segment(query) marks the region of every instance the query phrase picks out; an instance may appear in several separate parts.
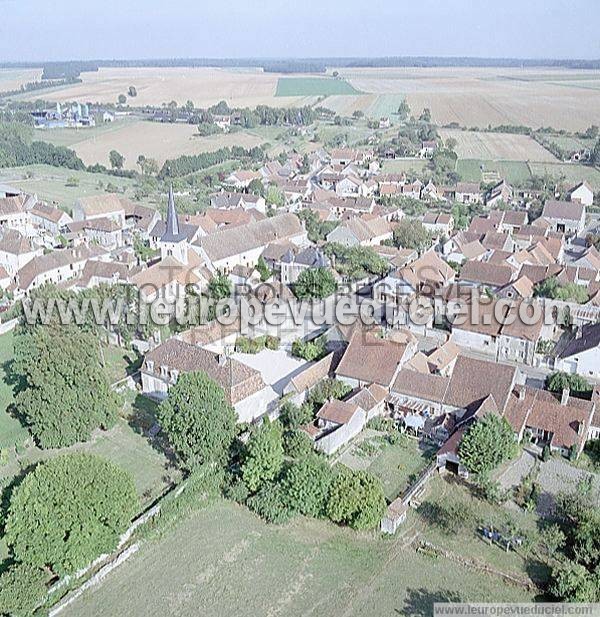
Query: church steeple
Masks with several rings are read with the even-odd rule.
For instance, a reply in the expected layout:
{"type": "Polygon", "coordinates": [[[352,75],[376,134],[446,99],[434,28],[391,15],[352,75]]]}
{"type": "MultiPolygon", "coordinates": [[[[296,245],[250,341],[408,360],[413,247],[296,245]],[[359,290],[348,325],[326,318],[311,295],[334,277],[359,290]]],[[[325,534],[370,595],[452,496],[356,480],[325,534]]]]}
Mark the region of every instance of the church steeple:
{"type": "Polygon", "coordinates": [[[173,190],[171,185],[169,189],[167,212],[165,230],[160,239],[159,244],[161,251],[161,258],[173,257],[183,264],[188,264],[188,243],[186,233],[181,229],[175,206],[173,190]]]}
{"type": "Polygon", "coordinates": [[[180,233],[180,228],[178,216],[175,207],[173,189],[172,184],[169,189],[165,232],[161,238],[161,241],[166,242],[178,242],[184,239],[184,235],[180,233]]]}

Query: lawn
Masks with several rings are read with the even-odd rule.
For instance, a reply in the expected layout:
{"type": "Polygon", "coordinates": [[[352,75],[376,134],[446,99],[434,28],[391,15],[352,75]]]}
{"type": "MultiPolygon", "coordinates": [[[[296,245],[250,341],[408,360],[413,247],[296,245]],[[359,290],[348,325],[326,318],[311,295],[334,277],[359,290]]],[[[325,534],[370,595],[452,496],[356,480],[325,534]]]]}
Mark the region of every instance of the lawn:
{"type": "Polygon", "coordinates": [[[382,168],[382,173],[400,173],[404,172],[408,173],[412,171],[418,173],[422,172],[428,165],[428,161],[424,159],[414,158],[399,158],[397,159],[387,159],[383,161],[382,168]]]}
{"type": "Polygon", "coordinates": [[[126,350],[120,347],[110,345],[102,348],[102,353],[104,360],[104,364],[107,375],[111,384],[124,379],[136,371],[139,367],[141,363],[141,359],[132,351],[126,350]]]}
{"type": "Polygon", "coordinates": [[[532,173],[539,175],[547,173],[557,178],[564,177],[567,184],[574,185],[584,180],[588,182],[594,191],[600,190],[600,171],[596,168],[574,163],[557,163],[559,164],[530,163],[532,173]]]}
{"type": "Polygon", "coordinates": [[[0,336],[0,449],[5,448],[11,448],[17,444],[22,445],[28,437],[28,432],[17,419],[12,417],[7,411],[8,407],[13,403],[13,388],[7,381],[7,364],[12,360],[14,351],[13,349],[14,335],[12,330],[0,336]]]}
{"type": "Polygon", "coordinates": [[[396,113],[400,104],[404,101],[405,97],[403,94],[380,94],[373,103],[369,106],[365,112],[366,116],[373,118],[390,117],[392,120],[397,117],[396,113]]]}
{"type": "Polygon", "coordinates": [[[283,527],[265,524],[245,508],[227,501],[218,501],[195,513],[165,536],[143,546],[140,551],[96,587],[86,593],[63,611],[64,616],[103,615],[161,616],[169,614],[183,617],[201,614],[205,617],[233,615],[320,615],[343,616],[408,614],[429,615],[434,601],[442,601],[459,596],[464,601],[531,601],[533,596],[523,589],[506,585],[501,580],[444,560],[427,557],[404,545],[404,537],[383,538],[376,533],[357,533],[326,522],[299,518],[283,527]]]}
{"type": "Polygon", "coordinates": [[[497,529],[515,529],[516,535],[536,537],[538,517],[534,512],[527,512],[515,506],[511,508],[493,505],[472,495],[469,488],[452,476],[445,478],[435,477],[428,484],[426,497],[415,514],[426,525],[421,535],[423,539],[463,557],[483,561],[500,571],[513,573],[525,578],[529,576],[543,584],[548,573],[545,566],[538,562],[533,562],[525,556],[524,550],[521,555],[513,550],[507,552],[501,547],[484,540],[479,530],[481,525],[493,525],[497,529]],[[445,506],[452,504],[461,514],[462,519],[455,527],[445,529],[432,522],[431,504],[445,506]]]}
{"type": "Polygon", "coordinates": [[[523,161],[499,161],[475,159],[459,159],[457,162],[457,171],[460,175],[463,181],[476,182],[487,181],[496,177],[505,179],[509,182],[517,183],[525,181],[531,177],[531,173],[527,163],[523,161]]]}
{"type": "Polygon", "coordinates": [[[355,95],[361,93],[345,80],[326,77],[280,77],[277,82],[275,97],[296,96],[318,96],[341,95],[355,95]]]}
{"type": "Polygon", "coordinates": [[[403,435],[398,443],[390,444],[386,434],[369,429],[361,434],[348,450],[342,453],[337,462],[351,468],[367,470],[381,479],[386,499],[391,502],[409,486],[411,479],[427,465],[434,450],[428,449],[420,449],[417,441],[403,435]]]}
{"type": "Polygon", "coordinates": [[[75,201],[81,197],[109,192],[124,192],[128,197],[133,195],[134,180],[103,174],[91,173],[84,171],[76,171],[48,165],[31,165],[27,166],[0,169],[0,183],[6,183],[31,193],[36,193],[39,198],[54,204],[68,212],[70,212],[75,201]],[[77,181],[75,186],[67,186],[68,180],[74,177],[77,181]]]}

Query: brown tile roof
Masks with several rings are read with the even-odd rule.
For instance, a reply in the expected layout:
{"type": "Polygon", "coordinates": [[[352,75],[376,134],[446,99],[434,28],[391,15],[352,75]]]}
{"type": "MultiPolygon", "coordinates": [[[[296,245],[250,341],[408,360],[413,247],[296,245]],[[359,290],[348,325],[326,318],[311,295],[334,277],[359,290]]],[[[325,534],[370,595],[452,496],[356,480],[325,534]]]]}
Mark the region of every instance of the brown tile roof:
{"type": "Polygon", "coordinates": [[[547,219],[563,219],[577,221],[581,218],[585,210],[585,206],[578,202],[570,202],[564,201],[550,200],[545,203],[541,217],[547,219]]]}
{"type": "Polygon", "coordinates": [[[460,273],[459,280],[500,287],[509,283],[513,277],[513,270],[508,266],[499,265],[495,264],[477,261],[468,261],[463,264],[460,273]]]}
{"type": "Polygon", "coordinates": [[[24,205],[27,199],[27,195],[23,194],[22,195],[0,198],[0,215],[21,214],[24,210],[24,205]]]}
{"type": "Polygon", "coordinates": [[[3,231],[1,238],[0,239],[0,251],[2,251],[14,255],[20,255],[34,251],[31,241],[18,231],[14,229],[8,228],[3,231]]]}
{"type": "Polygon", "coordinates": [[[454,367],[444,402],[457,408],[468,408],[491,395],[501,411],[505,408],[517,371],[516,367],[489,361],[471,358],[460,354],[454,367]]]}
{"type": "Polygon", "coordinates": [[[352,418],[357,411],[359,407],[357,404],[333,399],[325,403],[317,413],[317,418],[329,421],[340,425],[347,424],[352,418]]]}
{"type": "Polygon", "coordinates": [[[114,194],[109,194],[95,195],[79,198],[77,202],[87,217],[102,214],[107,214],[125,210],[125,206],[120,195],[114,194]]]}
{"type": "Polygon", "coordinates": [[[363,383],[376,383],[385,387],[389,387],[399,364],[403,361],[407,349],[406,345],[392,342],[356,329],[336,371],[337,375],[355,379],[363,383]]]}
{"type": "Polygon", "coordinates": [[[67,265],[85,261],[92,255],[92,250],[86,246],[81,246],[74,249],[62,249],[53,251],[30,261],[17,272],[19,289],[27,290],[34,281],[36,277],[44,273],[67,265]]]}
{"type": "Polygon", "coordinates": [[[560,401],[550,392],[526,386],[517,386],[511,393],[508,403],[505,416],[517,434],[525,427],[547,431],[553,434],[551,446],[569,448],[574,445],[581,448],[586,439],[594,410],[594,403],[577,397],[569,397],[566,405],[562,405],[560,401]]]}
{"type": "Polygon", "coordinates": [[[419,372],[407,369],[401,369],[398,374],[391,388],[392,393],[402,394],[435,402],[443,402],[450,380],[443,376],[419,372]]]}
{"type": "Polygon", "coordinates": [[[338,357],[333,351],[320,360],[310,365],[297,374],[290,380],[290,384],[298,394],[310,389],[322,380],[326,378],[336,369],[338,357]]]}
{"type": "Polygon", "coordinates": [[[64,211],[57,208],[41,202],[38,202],[30,211],[31,215],[48,220],[56,224],[59,224],[61,218],[66,214],[64,211]]]}
{"type": "Polygon", "coordinates": [[[223,358],[217,354],[197,346],[172,338],[146,354],[143,365],[142,370],[160,377],[160,367],[162,366],[182,372],[191,372],[200,371],[204,372],[224,389],[227,399],[234,405],[265,387],[260,372],[232,358],[223,358]],[[148,361],[155,362],[152,371],[148,367],[148,361]]]}
{"type": "Polygon", "coordinates": [[[291,213],[285,213],[263,220],[253,222],[241,227],[226,228],[198,239],[195,243],[203,248],[211,261],[217,261],[260,247],[264,247],[273,242],[287,240],[295,236],[301,235],[304,231],[301,223],[297,216],[291,213]]]}

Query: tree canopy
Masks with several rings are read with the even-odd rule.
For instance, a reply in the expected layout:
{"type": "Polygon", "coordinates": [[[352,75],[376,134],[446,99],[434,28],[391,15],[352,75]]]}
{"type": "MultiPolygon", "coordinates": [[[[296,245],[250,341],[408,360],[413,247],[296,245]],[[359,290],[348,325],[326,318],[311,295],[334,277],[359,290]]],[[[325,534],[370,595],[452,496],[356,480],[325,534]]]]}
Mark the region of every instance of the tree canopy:
{"type": "Polygon", "coordinates": [[[15,358],[13,369],[21,381],[15,402],[17,412],[26,422],[36,440],[42,448],[53,448],[69,446],[89,439],[93,430],[99,427],[108,428],[116,421],[118,398],[110,388],[107,377],[100,363],[99,344],[93,335],[75,326],[54,327],[50,326],[36,326],[21,331],[15,340],[15,358]]]}
{"type": "Polygon", "coordinates": [[[112,463],[90,454],[78,453],[63,455],[40,464],[17,486],[11,495],[5,527],[7,544],[14,558],[19,562],[42,568],[49,567],[56,574],[61,576],[72,573],[85,566],[96,557],[115,548],[119,538],[130,522],[138,507],[138,501],[134,483],[129,474],[112,463]]]}
{"type": "Polygon", "coordinates": [[[397,247],[404,248],[415,249],[420,251],[425,250],[431,245],[431,237],[429,233],[422,224],[421,222],[415,219],[403,218],[393,232],[393,239],[394,243],[397,247]]]}
{"type": "Polygon", "coordinates": [[[166,434],[180,461],[185,467],[191,467],[208,462],[215,462],[221,465],[225,463],[234,436],[237,417],[234,410],[226,398],[224,390],[203,372],[192,372],[180,375],[176,384],[170,388],[169,395],[159,406],[157,414],[159,423],[166,434]]]}
{"type": "Polygon", "coordinates": [[[321,298],[326,298],[335,292],[337,288],[337,283],[332,273],[328,268],[323,267],[304,269],[298,278],[294,288],[295,295],[300,299],[321,298]]]}
{"type": "Polygon", "coordinates": [[[459,448],[459,453],[461,461],[470,472],[484,476],[498,466],[502,462],[511,458],[515,455],[517,447],[513,431],[506,419],[494,414],[489,414],[476,422],[468,429],[461,441],[459,448]]]}
{"type": "Polygon", "coordinates": [[[288,468],[283,479],[283,485],[289,506],[295,511],[307,516],[320,517],[325,515],[328,495],[333,476],[331,468],[327,461],[315,454],[311,454],[302,460],[292,463],[288,468]]]}
{"type": "Polygon", "coordinates": [[[378,478],[365,471],[342,470],[334,479],[331,486],[327,506],[327,515],[335,522],[346,524],[355,529],[369,529],[377,526],[380,522],[386,507],[382,484],[378,478]]]}
{"type": "Polygon", "coordinates": [[[280,421],[271,422],[266,418],[262,424],[254,429],[248,441],[242,467],[242,477],[251,492],[255,492],[264,484],[275,479],[281,470],[284,458],[282,427],[280,421]]]}

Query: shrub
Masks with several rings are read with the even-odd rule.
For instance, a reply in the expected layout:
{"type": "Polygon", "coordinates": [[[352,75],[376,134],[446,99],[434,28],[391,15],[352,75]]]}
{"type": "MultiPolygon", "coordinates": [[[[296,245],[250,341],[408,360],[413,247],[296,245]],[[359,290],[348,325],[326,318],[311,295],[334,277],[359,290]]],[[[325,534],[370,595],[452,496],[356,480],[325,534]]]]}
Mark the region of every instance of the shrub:
{"type": "Polygon", "coordinates": [[[250,492],[247,486],[242,478],[236,477],[231,480],[231,481],[225,488],[224,493],[227,498],[242,504],[245,503],[249,496],[250,492]]]}
{"type": "Polygon", "coordinates": [[[294,513],[288,505],[284,489],[280,484],[271,483],[267,483],[253,496],[247,500],[248,507],[262,518],[268,522],[276,524],[282,524],[290,520],[294,513]]]}
{"type": "Polygon", "coordinates": [[[382,484],[378,478],[365,471],[344,470],[334,478],[331,486],[327,506],[327,514],[332,521],[348,525],[355,529],[369,529],[377,526],[380,522],[386,507],[382,484]]]}
{"type": "Polygon", "coordinates": [[[313,442],[305,432],[298,430],[293,430],[287,432],[284,436],[284,451],[286,455],[292,458],[299,459],[305,458],[314,452],[313,442]]]}
{"type": "Polygon", "coordinates": [[[292,344],[291,352],[293,356],[301,358],[307,361],[316,361],[321,359],[327,355],[326,342],[325,338],[321,336],[311,341],[304,341],[300,339],[295,340],[292,344]]]}
{"type": "Polygon", "coordinates": [[[319,517],[324,515],[330,486],[332,481],[332,471],[328,463],[323,459],[314,454],[302,460],[295,462],[288,467],[282,482],[289,507],[307,516],[319,517]]]}
{"type": "Polygon", "coordinates": [[[42,569],[26,564],[15,564],[0,574],[0,615],[30,615],[43,602],[46,596],[46,575],[42,569]]]}
{"type": "Polygon", "coordinates": [[[309,403],[305,403],[299,406],[289,401],[285,401],[280,408],[280,414],[279,418],[283,425],[285,427],[292,430],[299,428],[299,427],[312,421],[314,416],[313,411],[313,406],[309,403]]]}

